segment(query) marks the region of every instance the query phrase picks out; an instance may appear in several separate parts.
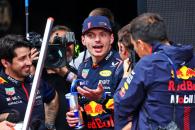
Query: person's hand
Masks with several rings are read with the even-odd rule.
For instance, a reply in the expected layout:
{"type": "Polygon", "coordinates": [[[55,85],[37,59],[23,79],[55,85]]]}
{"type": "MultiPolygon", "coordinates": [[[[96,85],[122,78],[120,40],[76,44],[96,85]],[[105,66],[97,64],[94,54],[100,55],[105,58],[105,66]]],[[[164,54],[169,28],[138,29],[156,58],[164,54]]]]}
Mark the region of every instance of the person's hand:
{"type": "Polygon", "coordinates": [[[97,100],[101,98],[104,91],[104,89],[102,83],[99,83],[97,88],[95,89],[91,89],[87,87],[84,86],[83,88],[79,87],[77,87],[77,89],[78,93],[79,93],[83,96],[84,96],[89,99],[92,100],[97,100]]]}
{"type": "Polygon", "coordinates": [[[123,65],[124,75],[123,73],[123,78],[128,77],[128,76],[131,72],[131,63],[128,57],[125,61],[124,59],[123,65]]]}
{"type": "Polygon", "coordinates": [[[32,48],[31,51],[31,58],[32,62],[36,60],[38,60],[39,54],[39,53],[36,48],[32,48]]]}
{"type": "MultiPolygon", "coordinates": [[[[31,51],[31,57],[30,57],[33,64],[33,60],[34,61],[38,60],[39,53],[36,48],[32,48],[31,51]]],[[[36,70],[35,66],[33,65],[31,65],[30,72],[33,76],[36,70]]]]}
{"type": "Polygon", "coordinates": [[[53,71],[57,74],[63,77],[69,72],[68,68],[65,66],[64,67],[58,68],[52,68],[53,71]]]}
{"type": "Polygon", "coordinates": [[[73,111],[70,111],[66,113],[66,119],[68,123],[69,126],[71,127],[75,127],[79,121],[79,119],[77,116],[76,118],[73,111]]]}
{"type": "Polygon", "coordinates": [[[2,121],[4,122],[0,122],[0,130],[14,130],[14,128],[12,128],[16,125],[15,124],[7,121],[2,121]]]}

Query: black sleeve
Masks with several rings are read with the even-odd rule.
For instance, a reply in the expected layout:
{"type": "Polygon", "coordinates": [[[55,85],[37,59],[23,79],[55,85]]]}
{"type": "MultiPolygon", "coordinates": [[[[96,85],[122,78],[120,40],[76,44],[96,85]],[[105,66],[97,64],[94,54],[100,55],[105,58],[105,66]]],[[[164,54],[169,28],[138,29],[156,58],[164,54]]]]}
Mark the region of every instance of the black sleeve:
{"type": "Polygon", "coordinates": [[[43,101],[44,103],[48,103],[52,101],[54,99],[56,92],[55,94],[55,90],[54,87],[51,86],[46,82],[42,80],[41,84],[40,88],[41,86],[41,90],[43,95],[43,101]]]}

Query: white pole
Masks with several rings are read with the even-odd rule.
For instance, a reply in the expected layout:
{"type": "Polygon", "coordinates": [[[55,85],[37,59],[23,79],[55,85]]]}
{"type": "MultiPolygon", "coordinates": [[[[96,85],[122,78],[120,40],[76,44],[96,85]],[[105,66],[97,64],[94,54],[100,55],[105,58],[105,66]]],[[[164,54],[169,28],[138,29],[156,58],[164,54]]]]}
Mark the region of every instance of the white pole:
{"type": "Polygon", "coordinates": [[[44,62],[46,57],[46,53],[48,45],[49,38],[51,29],[53,24],[54,19],[53,18],[49,18],[48,17],[46,26],[45,30],[42,44],[40,52],[38,61],[34,77],[32,86],[29,99],[25,115],[22,130],[28,130],[28,125],[30,120],[32,109],[33,111],[33,107],[36,95],[36,91],[39,86],[40,82],[41,74],[42,76],[42,71],[44,66],[44,62]]]}

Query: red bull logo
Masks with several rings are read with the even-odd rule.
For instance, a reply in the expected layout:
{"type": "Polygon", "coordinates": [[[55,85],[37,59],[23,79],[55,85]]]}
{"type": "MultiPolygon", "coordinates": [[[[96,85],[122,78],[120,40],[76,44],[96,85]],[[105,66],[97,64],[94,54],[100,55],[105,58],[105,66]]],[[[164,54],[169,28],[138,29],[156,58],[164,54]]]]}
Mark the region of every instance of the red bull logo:
{"type": "Polygon", "coordinates": [[[107,109],[113,109],[114,111],[114,99],[109,99],[105,106],[106,106],[107,109]]]}
{"type": "Polygon", "coordinates": [[[95,101],[91,101],[90,103],[84,106],[84,109],[87,115],[96,116],[103,113],[103,112],[106,113],[101,104],[96,103],[95,101]]]}
{"type": "Polygon", "coordinates": [[[86,126],[90,129],[92,128],[93,129],[101,128],[99,129],[103,128],[107,128],[114,127],[114,123],[113,118],[112,116],[108,116],[110,117],[106,119],[108,120],[103,120],[99,118],[94,118],[90,121],[88,121],[86,126]]]}
{"type": "MultiPolygon", "coordinates": [[[[195,70],[187,67],[186,66],[182,66],[179,70],[177,70],[176,74],[179,79],[184,79],[185,80],[190,78],[195,77],[195,70]]],[[[173,75],[173,71],[172,70],[172,75],[173,75]]],[[[175,76],[171,76],[173,77],[175,76]]]]}
{"type": "Polygon", "coordinates": [[[2,84],[7,83],[6,79],[5,81],[1,76],[0,79],[0,84],[2,84]]]}

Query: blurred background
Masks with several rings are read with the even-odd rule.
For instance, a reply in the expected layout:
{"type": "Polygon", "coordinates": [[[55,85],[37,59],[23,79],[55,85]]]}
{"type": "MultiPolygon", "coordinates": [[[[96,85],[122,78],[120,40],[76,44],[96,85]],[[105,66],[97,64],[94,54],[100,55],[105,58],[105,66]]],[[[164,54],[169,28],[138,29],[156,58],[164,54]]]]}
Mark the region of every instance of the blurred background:
{"type": "MultiPolygon", "coordinates": [[[[137,14],[137,5],[136,0],[122,0],[124,1],[116,0],[67,0],[69,1],[63,0],[50,0],[52,1],[46,0],[29,0],[29,31],[32,31],[37,32],[43,35],[46,23],[47,18],[49,17],[53,17],[55,21],[54,20],[54,25],[59,24],[65,25],[71,28],[75,33],[77,38],[80,38],[82,25],[83,20],[88,16],[89,12],[95,8],[100,7],[104,7],[108,8],[112,11],[115,16],[115,21],[121,26],[122,26],[130,22],[131,19],[134,18],[137,14]]],[[[5,20],[1,20],[3,22],[0,22],[1,27],[0,32],[1,32],[1,36],[4,35],[8,33],[12,33],[25,34],[25,0],[0,0],[1,2],[0,10],[1,14],[10,14],[9,18],[5,18],[9,16],[2,15],[4,19],[10,19],[10,23],[9,27],[3,29],[3,23],[5,27],[5,20]],[[1,4],[3,3],[8,3],[6,4],[1,4]],[[10,11],[6,11],[6,9],[8,10],[10,11]]]]}
{"type": "MultiPolygon", "coordinates": [[[[89,12],[95,8],[101,7],[108,8],[112,11],[115,17],[115,22],[121,27],[129,23],[133,18],[142,13],[147,12],[156,12],[160,14],[164,18],[167,25],[167,29],[169,38],[173,41],[184,44],[191,44],[195,47],[195,10],[195,0],[29,0],[29,32],[36,32],[43,35],[46,23],[47,17],[52,17],[55,19],[54,24],[55,25],[59,24],[68,26],[70,28],[75,32],[77,41],[80,41],[81,32],[82,24],[83,20],[88,16],[89,12]]],[[[25,0],[0,0],[0,37],[8,33],[25,34],[25,0]]]]}

